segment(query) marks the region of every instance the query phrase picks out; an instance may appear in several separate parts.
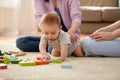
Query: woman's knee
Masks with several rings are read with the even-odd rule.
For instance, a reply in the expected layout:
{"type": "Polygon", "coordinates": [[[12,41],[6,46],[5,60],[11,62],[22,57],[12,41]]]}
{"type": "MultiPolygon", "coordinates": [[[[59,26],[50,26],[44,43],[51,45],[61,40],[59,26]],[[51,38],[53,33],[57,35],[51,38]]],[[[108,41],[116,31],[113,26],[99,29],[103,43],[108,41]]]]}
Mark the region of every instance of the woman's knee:
{"type": "Polygon", "coordinates": [[[84,38],[82,42],[82,47],[83,51],[87,57],[88,56],[94,55],[94,50],[93,45],[95,41],[89,37],[85,37],[87,38],[84,38]]]}

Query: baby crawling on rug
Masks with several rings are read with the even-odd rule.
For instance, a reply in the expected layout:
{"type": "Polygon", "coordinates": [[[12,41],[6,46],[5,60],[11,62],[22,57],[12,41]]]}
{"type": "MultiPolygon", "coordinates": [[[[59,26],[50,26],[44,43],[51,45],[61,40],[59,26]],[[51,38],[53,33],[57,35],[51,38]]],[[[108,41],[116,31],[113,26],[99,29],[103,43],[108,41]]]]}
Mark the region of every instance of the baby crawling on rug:
{"type": "Polygon", "coordinates": [[[80,42],[78,39],[76,42],[72,43],[71,40],[70,35],[67,33],[61,30],[62,26],[61,27],[61,22],[60,18],[58,14],[54,12],[49,12],[45,14],[44,14],[41,19],[40,30],[41,28],[43,35],[42,33],[41,40],[39,46],[40,52],[42,53],[42,57],[45,59],[50,59],[50,54],[47,53],[46,48],[47,45],[51,46],[53,48],[51,54],[52,56],[59,57],[58,59],[63,60],[61,61],[65,61],[68,55],[69,56],[73,55],[79,57],[80,57],[84,56],[82,51],[81,49],[80,42]]]}

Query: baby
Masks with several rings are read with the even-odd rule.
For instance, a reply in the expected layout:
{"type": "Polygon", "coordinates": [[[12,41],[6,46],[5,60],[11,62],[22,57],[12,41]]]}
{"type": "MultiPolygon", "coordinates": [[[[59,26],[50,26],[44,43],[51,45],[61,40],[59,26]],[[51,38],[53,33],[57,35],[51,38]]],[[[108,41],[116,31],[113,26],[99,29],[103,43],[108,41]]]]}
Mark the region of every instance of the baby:
{"type": "Polygon", "coordinates": [[[52,56],[59,57],[59,59],[62,59],[60,60],[65,61],[67,57],[68,56],[69,56],[73,55],[78,57],[82,57],[83,55],[81,48],[80,43],[81,42],[77,41],[73,43],[71,41],[70,35],[67,33],[61,30],[62,27],[61,24],[60,18],[58,14],[54,12],[49,12],[45,14],[44,14],[41,19],[41,22],[40,27],[43,34],[42,33],[41,40],[39,46],[40,52],[42,53],[42,57],[46,59],[50,59],[50,55],[47,53],[46,48],[47,44],[53,48],[52,52],[51,53],[52,56]]]}

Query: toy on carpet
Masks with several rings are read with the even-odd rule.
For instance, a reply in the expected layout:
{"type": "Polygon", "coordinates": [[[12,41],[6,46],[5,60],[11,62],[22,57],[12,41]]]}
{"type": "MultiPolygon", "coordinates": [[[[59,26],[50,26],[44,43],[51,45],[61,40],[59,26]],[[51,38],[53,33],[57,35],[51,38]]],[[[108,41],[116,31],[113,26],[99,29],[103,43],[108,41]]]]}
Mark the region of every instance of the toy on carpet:
{"type": "Polygon", "coordinates": [[[62,65],[61,63],[61,68],[64,69],[72,69],[72,65],[71,64],[63,63],[62,65]]]}
{"type": "Polygon", "coordinates": [[[18,64],[21,60],[22,59],[18,59],[16,56],[12,55],[8,55],[10,56],[4,56],[3,59],[4,63],[7,64],[11,63],[12,64],[18,64]]]}
{"type": "Polygon", "coordinates": [[[28,58],[26,59],[25,59],[20,62],[19,61],[19,65],[24,66],[36,66],[36,62],[31,60],[28,58]]]}
{"type": "Polygon", "coordinates": [[[0,49],[0,56],[4,56],[4,54],[0,49]]]}
{"type": "Polygon", "coordinates": [[[49,60],[45,60],[40,57],[37,57],[35,61],[36,62],[36,66],[37,65],[49,64],[50,63],[49,60]]]}
{"type": "Polygon", "coordinates": [[[62,63],[62,60],[55,58],[51,58],[50,61],[52,63],[62,63]]]}
{"type": "Polygon", "coordinates": [[[26,55],[26,53],[25,52],[21,52],[9,51],[4,51],[0,50],[0,56],[9,55],[22,56],[26,55]]]}
{"type": "Polygon", "coordinates": [[[3,56],[0,56],[0,59],[3,59],[3,56]]]}
{"type": "Polygon", "coordinates": [[[16,56],[23,56],[27,54],[25,52],[21,52],[9,51],[11,53],[15,55],[16,56]]]}
{"type": "Polygon", "coordinates": [[[0,64],[0,69],[7,69],[7,64],[0,64]]]}

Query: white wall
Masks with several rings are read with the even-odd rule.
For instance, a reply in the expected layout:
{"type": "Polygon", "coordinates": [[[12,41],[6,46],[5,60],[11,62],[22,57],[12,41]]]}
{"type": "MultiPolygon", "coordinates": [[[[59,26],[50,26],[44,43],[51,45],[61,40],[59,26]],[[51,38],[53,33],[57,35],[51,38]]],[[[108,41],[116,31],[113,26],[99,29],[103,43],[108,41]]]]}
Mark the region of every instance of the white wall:
{"type": "Polygon", "coordinates": [[[37,31],[36,22],[35,23],[34,13],[33,0],[0,0],[0,35],[36,35],[37,31]]]}

